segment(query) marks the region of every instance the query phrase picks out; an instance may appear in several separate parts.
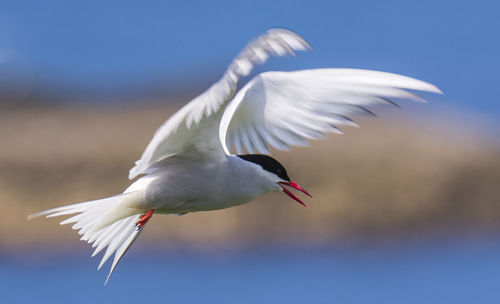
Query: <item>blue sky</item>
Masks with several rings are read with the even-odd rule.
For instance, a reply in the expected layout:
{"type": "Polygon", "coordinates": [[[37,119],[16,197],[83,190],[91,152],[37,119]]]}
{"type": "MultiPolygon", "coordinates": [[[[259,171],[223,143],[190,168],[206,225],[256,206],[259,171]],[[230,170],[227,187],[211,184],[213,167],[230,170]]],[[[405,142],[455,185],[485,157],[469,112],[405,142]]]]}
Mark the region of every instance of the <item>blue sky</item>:
{"type": "Polygon", "coordinates": [[[438,85],[447,95],[438,98],[441,102],[500,117],[500,104],[498,96],[500,37],[499,1],[292,1],[118,1],[0,1],[0,86],[19,81],[26,81],[35,87],[53,86],[77,88],[94,91],[94,95],[119,93],[123,88],[146,85],[152,83],[173,91],[178,85],[204,87],[220,75],[233,56],[251,39],[272,27],[283,27],[296,31],[307,39],[314,48],[314,53],[300,55],[298,59],[289,58],[273,60],[259,70],[328,67],[349,67],[375,69],[399,73],[423,79],[438,85]]]}

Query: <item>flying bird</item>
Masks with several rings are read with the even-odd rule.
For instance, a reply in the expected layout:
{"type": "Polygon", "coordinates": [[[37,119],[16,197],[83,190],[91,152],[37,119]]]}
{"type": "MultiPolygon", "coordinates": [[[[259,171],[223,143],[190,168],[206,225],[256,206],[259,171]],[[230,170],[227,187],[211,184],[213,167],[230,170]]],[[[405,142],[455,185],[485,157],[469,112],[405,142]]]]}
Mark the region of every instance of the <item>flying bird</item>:
{"type": "Polygon", "coordinates": [[[307,205],[290,190],[294,189],[311,196],[306,190],[291,180],[284,166],[269,155],[271,146],[278,150],[288,150],[293,146],[307,146],[310,139],[321,139],[329,132],[340,133],[339,126],[357,126],[351,116],[374,113],[370,110],[375,105],[392,104],[400,100],[422,102],[426,100],[412,91],[442,93],[436,86],[416,79],[385,72],[356,69],[340,69],[332,68],[301,70],[288,72],[272,71],[258,74],[237,92],[238,80],[250,73],[255,64],[262,64],[271,56],[295,55],[295,51],[310,51],[310,45],[296,33],[282,29],[271,29],[251,42],[236,56],[220,79],[200,95],[192,100],[166,121],[156,132],[140,158],[129,172],[130,179],[141,176],[121,194],[101,199],[59,207],[30,215],[29,219],[43,215],[49,217],[74,215],[60,223],[69,224],[95,249],[93,256],[106,249],[98,269],[114,254],[114,258],[106,282],[125,253],[131,246],[154,214],[179,214],[228,208],[246,203],[266,193],[281,191],[302,205],[307,205]]]}

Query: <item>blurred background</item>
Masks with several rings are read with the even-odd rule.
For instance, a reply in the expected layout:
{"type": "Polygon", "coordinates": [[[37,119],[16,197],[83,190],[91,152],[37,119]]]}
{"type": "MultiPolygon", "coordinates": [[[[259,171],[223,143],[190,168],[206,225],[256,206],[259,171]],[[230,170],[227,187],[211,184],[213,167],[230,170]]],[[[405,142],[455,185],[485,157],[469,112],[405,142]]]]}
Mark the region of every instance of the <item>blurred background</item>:
{"type": "Polygon", "coordinates": [[[149,301],[246,303],[267,302],[308,303],[451,303],[498,303],[497,283],[500,272],[500,108],[498,88],[500,64],[498,1],[250,1],[238,3],[231,1],[0,1],[0,207],[0,293],[4,302],[70,302],[149,301]],[[28,214],[52,207],[121,193],[128,184],[128,170],[139,157],[158,126],[174,112],[217,80],[233,57],[250,40],[272,27],[284,27],[300,33],[312,46],[315,52],[298,54],[298,58],[274,58],[255,71],[334,67],[374,69],[407,75],[436,84],[446,93],[442,96],[425,95],[430,104],[401,103],[402,108],[376,108],[377,118],[359,118],[360,129],[344,129],[345,134],[312,143],[311,148],[275,154],[294,180],[314,194],[306,209],[281,194],[270,194],[242,207],[182,216],[156,216],[117,268],[107,287],[102,287],[107,270],[96,272],[98,260],[89,258],[92,251],[69,226],[59,226],[57,219],[25,221],[28,214]]]}

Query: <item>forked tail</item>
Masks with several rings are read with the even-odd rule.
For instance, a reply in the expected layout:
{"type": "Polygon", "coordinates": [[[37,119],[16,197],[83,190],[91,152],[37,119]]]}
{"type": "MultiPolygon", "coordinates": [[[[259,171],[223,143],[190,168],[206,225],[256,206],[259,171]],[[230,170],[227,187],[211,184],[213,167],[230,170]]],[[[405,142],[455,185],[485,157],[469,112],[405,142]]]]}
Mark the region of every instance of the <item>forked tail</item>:
{"type": "Polygon", "coordinates": [[[90,243],[95,250],[91,257],[96,255],[107,247],[98,269],[115,253],[113,262],[106,280],[106,284],[119,261],[140,234],[144,225],[153,212],[147,211],[148,217],[144,222],[144,217],[140,215],[146,211],[132,207],[137,205],[138,200],[142,200],[142,191],[126,193],[102,199],[69,205],[47,210],[30,215],[27,219],[31,219],[40,216],[53,217],[66,215],[77,214],[59,223],[62,225],[73,223],[72,229],[78,230],[78,234],[82,235],[81,239],[90,243]]]}

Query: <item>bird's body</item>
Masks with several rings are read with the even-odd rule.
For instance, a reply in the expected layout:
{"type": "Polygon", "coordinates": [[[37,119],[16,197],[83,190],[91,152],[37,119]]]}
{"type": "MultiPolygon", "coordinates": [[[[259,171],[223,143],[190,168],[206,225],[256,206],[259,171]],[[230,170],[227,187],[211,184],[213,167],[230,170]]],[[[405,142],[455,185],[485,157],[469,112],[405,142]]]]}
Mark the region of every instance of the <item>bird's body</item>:
{"type": "Polygon", "coordinates": [[[282,190],[277,184],[269,181],[272,176],[255,164],[244,160],[239,157],[231,155],[226,158],[218,160],[205,159],[201,160],[187,159],[179,157],[172,157],[165,160],[149,174],[131,185],[130,189],[136,189],[143,192],[143,210],[155,209],[157,213],[172,214],[183,214],[192,212],[222,209],[243,204],[248,202],[267,192],[282,190]]]}
{"type": "Polygon", "coordinates": [[[310,196],[308,192],[290,180],[284,167],[269,155],[271,146],[279,150],[289,150],[291,146],[307,146],[308,140],[325,138],[326,132],[341,133],[337,126],[358,126],[350,117],[354,115],[372,114],[371,107],[378,105],[393,105],[395,100],[425,101],[410,90],[441,93],[439,89],[431,84],[401,75],[375,71],[352,69],[318,69],[287,72],[266,72],[257,75],[237,92],[238,78],[248,75],[255,64],[264,63],[271,55],[278,56],[311,49],[308,43],[295,33],[281,29],[273,29],[251,42],[232,62],[220,80],[187,104],[163,124],[157,131],[141,157],[129,173],[130,180],[141,176],[121,194],[103,199],[59,207],[34,214],[30,218],[42,215],[49,217],[74,214],[60,224],[74,223],[73,228],[95,248],[94,256],[106,247],[99,269],[114,252],[114,259],[108,278],[124,254],[135,240],[154,213],[178,214],[227,208],[246,203],[268,192],[281,191],[300,203],[306,205],[284,186],[291,187],[310,196]],[[232,147],[239,155],[230,154],[232,147]],[[250,154],[240,155],[246,149],[250,154]],[[256,151],[264,154],[252,154],[256,151]]]}

